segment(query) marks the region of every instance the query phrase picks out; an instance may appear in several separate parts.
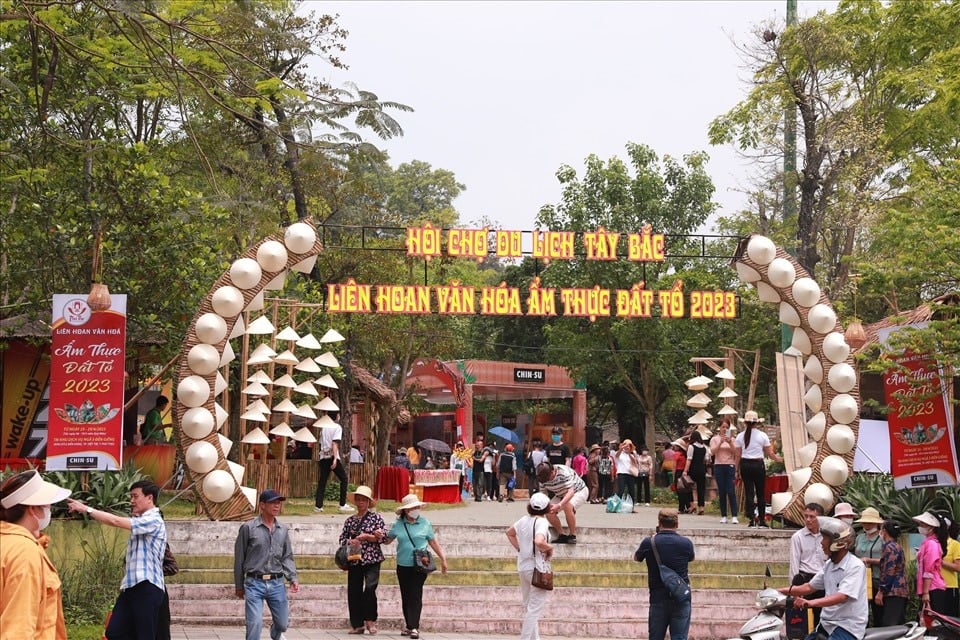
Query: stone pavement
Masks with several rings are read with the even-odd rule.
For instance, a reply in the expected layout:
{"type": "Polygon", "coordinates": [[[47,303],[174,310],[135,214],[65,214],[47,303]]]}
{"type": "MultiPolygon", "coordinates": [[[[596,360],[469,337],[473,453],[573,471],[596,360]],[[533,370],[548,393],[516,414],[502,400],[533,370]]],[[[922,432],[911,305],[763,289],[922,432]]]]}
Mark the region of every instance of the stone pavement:
{"type": "MultiPolygon", "coordinates": [[[[206,627],[174,625],[171,630],[171,640],[245,640],[245,635],[242,627],[206,627]]],[[[285,635],[287,640],[351,640],[354,636],[348,633],[347,629],[339,630],[317,629],[298,629],[290,628],[285,635]]],[[[462,632],[422,632],[420,636],[422,640],[500,640],[515,639],[517,636],[511,636],[484,634],[472,635],[462,632]]],[[[376,637],[401,639],[399,629],[393,629],[387,630],[381,629],[376,637]]],[[[262,640],[269,640],[269,633],[265,629],[262,634],[262,640]]],[[[551,636],[551,640],[573,640],[575,639],[551,636]]]]}

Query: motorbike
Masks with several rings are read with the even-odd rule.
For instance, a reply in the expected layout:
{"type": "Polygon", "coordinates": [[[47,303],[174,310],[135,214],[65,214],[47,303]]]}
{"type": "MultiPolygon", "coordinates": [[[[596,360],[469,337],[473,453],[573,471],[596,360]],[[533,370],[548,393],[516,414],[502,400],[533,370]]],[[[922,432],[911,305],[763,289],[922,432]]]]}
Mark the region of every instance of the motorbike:
{"type": "Polygon", "coordinates": [[[960,640],[960,618],[948,616],[934,611],[928,608],[923,611],[923,615],[928,617],[933,620],[933,626],[926,631],[926,638],[935,638],[941,640],[960,640]]]}
{"type": "MultiPolygon", "coordinates": [[[[758,613],[745,623],[740,630],[740,636],[728,640],[779,640],[783,639],[784,617],[785,610],[793,607],[793,597],[782,594],[772,588],[764,588],[756,594],[755,606],[759,609],[758,613]]],[[[922,640],[927,630],[914,621],[906,624],[888,627],[868,628],[863,640],[922,640]]],[[[952,638],[957,636],[942,636],[952,638]]]]}

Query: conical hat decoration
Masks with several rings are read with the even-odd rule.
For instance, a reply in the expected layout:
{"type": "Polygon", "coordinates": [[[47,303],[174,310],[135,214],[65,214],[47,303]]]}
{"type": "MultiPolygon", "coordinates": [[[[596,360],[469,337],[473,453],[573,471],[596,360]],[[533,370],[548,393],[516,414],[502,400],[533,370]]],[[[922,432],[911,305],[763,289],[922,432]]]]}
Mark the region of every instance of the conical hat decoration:
{"type": "Polygon", "coordinates": [[[286,398],[273,407],[272,411],[277,413],[284,412],[291,412],[297,410],[297,405],[293,403],[290,399],[286,398]]]}
{"type": "Polygon", "coordinates": [[[726,388],[726,387],[719,392],[718,397],[723,399],[735,397],[739,395],[731,388],[726,388]]]}
{"type": "Polygon", "coordinates": [[[339,367],[339,363],[337,359],[332,352],[329,351],[315,358],[315,361],[320,365],[333,368],[339,367]]]}
{"type": "Polygon", "coordinates": [[[342,341],[345,339],[342,335],[335,330],[331,328],[324,335],[319,341],[324,344],[342,341]]]}
{"type": "Polygon", "coordinates": [[[248,432],[242,439],[241,442],[248,444],[254,444],[258,445],[271,443],[269,438],[258,426],[248,432]]]}
{"type": "Polygon", "coordinates": [[[713,382],[710,378],[700,375],[685,381],[685,384],[689,390],[700,391],[705,389],[713,382]]]}
{"type": "Polygon", "coordinates": [[[692,397],[686,401],[687,406],[695,408],[704,408],[708,406],[711,402],[711,398],[705,394],[701,392],[692,397]]]}
{"type": "Polygon", "coordinates": [[[313,443],[318,442],[316,438],[311,432],[308,427],[302,427],[301,429],[297,430],[292,438],[297,441],[307,443],[313,443]]]}
{"type": "Polygon", "coordinates": [[[285,350],[274,358],[274,363],[282,365],[295,365],[299,363],[299,359],[295,356],[293,352],[289,350],[285,350]]]}
{"type": "Polygon", "coordinates": [[[320,418],[315,421],[312,426],[316,428],[327,428],[337,426],[337,423],[332,420],[327,414],[323,414],[320,418]]]}
{"type": "Polygon", "coordinates": [[[270,434],[275,436],[286,437],[294,437],[295,433],[286,422],[282,422],[270,430],[270,434]]]}
{"type": "Polygon", "coordinates": [[[271,378],[262,370],[257,370],[254,374],[250,375],[245,382],[252,383],[256,382],[262,384],[272,384],[271,378]]]}
{"type": "Polygon", "coordinates": [[[298,340],[295,344],[299,347],[308,349],[315,350],[323,348],[320,342],[316,339],[312,333],[310,333],[298,340]]]}
{"type": "Polygon", "coordinates": [[[310,373],[316,373],[321,371],[320,367],[313,359],[308,357],[300,361],[294,368],[298,371],[310,373]]]}
{"type": "Polygon", "coordinates": [[[276,339],[279,340],[292,341],[296,341],[300,339],[299,335],[292,327],[288,326],[281,331],[277,334],[276,339]]]}
{"type": "Polygon", "coordinates": [[[273,382],[274,385],[280,387],[289,388],[291,389],[295,387],[297,383],[295,381],[289,374],[285,374],[273,382]]]}
{"type": "Polygon", "coordinates": [[[324,397],[314,408],[319,410],[326,411],[339,411],[338,405],[332,400],[328,397],[324,397]]]}
{"type": "Polygon", "coordinates": [[[334,380],[331,375],[326,374],[315,380],[315,384],[321,386],[335,389],[339,388],[334,380]]]}
{"type": "Polygon", "coordinates": [[[295,392],[307,395],[315,396],[319,396],[318,392],[314,386],[310,381],[304,381],[296,386],[293,390],[295,392]]]}
{"type": "Polygon", "coordinates": [[[274,333],[274,327],[266,316],[260,316],[248,325],[246,332],[249,335],[270,335],[274,333]]]}

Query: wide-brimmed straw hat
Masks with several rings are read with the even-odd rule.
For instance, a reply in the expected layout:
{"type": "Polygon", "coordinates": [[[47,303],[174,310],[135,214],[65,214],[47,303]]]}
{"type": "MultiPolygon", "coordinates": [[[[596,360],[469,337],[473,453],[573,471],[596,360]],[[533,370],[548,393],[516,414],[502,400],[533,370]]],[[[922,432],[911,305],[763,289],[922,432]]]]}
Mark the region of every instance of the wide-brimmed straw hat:
{"type": "Polygon", "coordinates": [[[740,422],[747,423],[762,423],[765,421],[759,417],[757,411],[750,410],[745,413],[743,417],[739,419],[740,422]]]}
{"type": "Polygon", "coordinates": [[[347,498],[351,503],[356,504],[356,497],[359,496],[365,497],[370,501],[371,505],[375,505],[376,501],[373,495],[372,489],[369,486],[359,485],[355,491],[348,493],[347,498]]]}
{"type": "Polygon", "coordinates": [[[33,475],[30,479],[25,483],[5,497],[0,502],[5,509],[9,509],[17,505],[36,506],[43,506],[50,505],[63,500],[70,496],[71,491],[44,480],[36,470],[23,472],[22,475],[33,475]]]}
{"type": "Polygon", "coordinates": [[[403,511],[428,504],[420,500],[416,494],[407,494],[402,500],[400,505],[395,509],[396,515],[401,515],[403,511]]]}
{"type": "Polygon", "coordinates": [[[863,510],[860,518],[854,522],[861,524],[883,524],[884,520],[880,516],[878,510],[872,507],[868,507],[863,510]]]}

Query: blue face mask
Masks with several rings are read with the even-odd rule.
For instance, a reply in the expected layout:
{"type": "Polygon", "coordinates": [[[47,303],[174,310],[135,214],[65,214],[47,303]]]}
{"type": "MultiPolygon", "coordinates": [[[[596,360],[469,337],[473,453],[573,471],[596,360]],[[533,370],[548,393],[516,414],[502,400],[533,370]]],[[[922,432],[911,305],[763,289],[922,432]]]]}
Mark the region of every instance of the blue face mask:
{"type": "Polygon", "coordinates": [[[561,442],[561,436],[559,435],[553,435],[552,437],[552,441],[555,443],[557,443],[561,442]]]}

